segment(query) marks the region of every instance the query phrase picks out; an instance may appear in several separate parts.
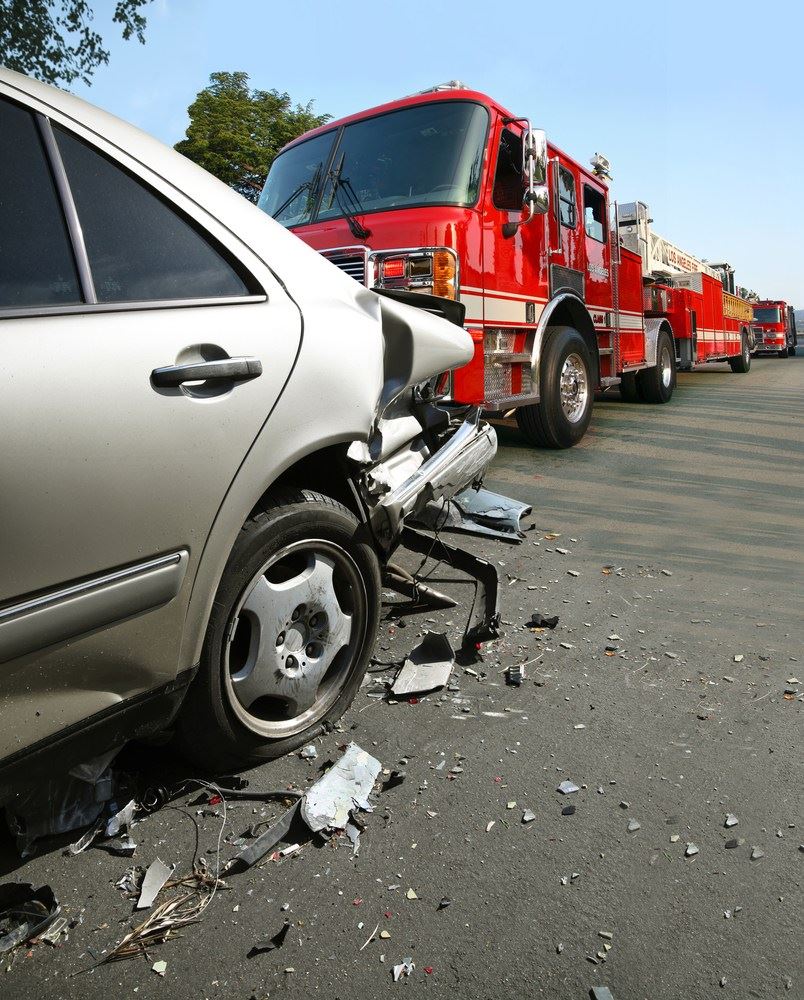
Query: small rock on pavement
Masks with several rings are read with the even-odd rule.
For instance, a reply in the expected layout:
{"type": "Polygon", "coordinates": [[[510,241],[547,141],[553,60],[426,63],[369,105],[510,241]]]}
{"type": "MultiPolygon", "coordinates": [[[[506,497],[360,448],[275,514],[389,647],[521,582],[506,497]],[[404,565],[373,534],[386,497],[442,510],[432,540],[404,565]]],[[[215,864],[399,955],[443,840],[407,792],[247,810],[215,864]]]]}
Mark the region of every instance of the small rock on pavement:
{"type": "Polygon", "coordinates": [[[641,828],[641,824],[635,819],[630,819],[627,826],[627,832],[631,833],[635,832],[641,828]]]}
{"type": "Polygon", "coordinates": [[[753,846],[751,852],[750,859],[753,861],[758,860],[765,856],[763,851],[758,847],[753,846]]]}
{"type": "Polygon", "coordinates": [[[167,966],[167,962],[164,960],[159,960],[152,965],[152,971],[158,975],[164,977],[166,973],[167,966]]]}
{"type": "Polygon", "coordinates": [[[567,572],[569,576],[576,577],[576,579],[580,575],[578,571],[572,570],[568,570],[567,572]]]}
{"type": "Polygon", "coordinates": [[[666,569],[662,569],[661,571],[662,575],[668,576],[668,577],[673,575],[672,571],[666,569]]]}
{"type": "Polygon", "coordinates": [[[732,827],[738,824],[739,821],[737,815],[730,813],[725,817],[724,827],[728,828],[732,827]]]}
{"type": "Polygon", "coordinates": [[[699,854],[699,849],[697,845],[691,842],[686,844],[685,855],[686,857],[690,857],[699,854]]]}
{"type": "Polygon", "coordinates": [[[567,780],[563,780],[557,788],[557,791],[564,795],[574,793],[580,790],[578,786],[574,782],[567,780]]]}
{"type": "Polygon", "coordinates": [[[733,657],[733,662],[737,663],[742,662],[744,658],[744,654],[735,654],[733,657]]]}
{"type": "Polygon", "coordinates": [[[523,812],[522,823],[525,824],[532,822],[536,819],[536,814],[532,810],[528,809],[523,812]]]}

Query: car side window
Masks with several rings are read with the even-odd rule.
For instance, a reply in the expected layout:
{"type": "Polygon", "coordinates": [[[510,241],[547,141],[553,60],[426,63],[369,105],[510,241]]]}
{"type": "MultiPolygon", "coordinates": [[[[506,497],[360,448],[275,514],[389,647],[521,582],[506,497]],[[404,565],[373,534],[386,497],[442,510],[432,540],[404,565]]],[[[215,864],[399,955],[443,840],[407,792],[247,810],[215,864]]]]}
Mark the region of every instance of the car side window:
{"type": "Polygon", "coordinates": [[[145,185],[89,145],[54,124],[54,131],[81,225],[98,302],[151,301],[246,296],[250,294],[244,281],[232,265],[204,236],[145,185]]]}
{"type": "Polygon", "coordinates": [[[73,252],[60,202],[35,120],[29,112],[4,99],[0,99],[0,261],[0,309],[10,309],[53,306],[81,303],[82,297],[73,252]]]}

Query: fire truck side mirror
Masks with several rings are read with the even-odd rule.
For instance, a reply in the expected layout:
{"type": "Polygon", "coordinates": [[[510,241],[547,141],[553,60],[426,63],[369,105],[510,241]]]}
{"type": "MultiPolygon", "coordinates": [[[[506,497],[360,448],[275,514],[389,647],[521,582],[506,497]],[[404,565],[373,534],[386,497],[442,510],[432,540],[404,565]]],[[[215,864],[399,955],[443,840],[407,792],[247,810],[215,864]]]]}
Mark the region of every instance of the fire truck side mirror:
{"type": "Polygon", "coordinates": [[[526,188],[524,198],[524,204],[528,213],[527,220],[538,214],[545,214],[549,208],[549,190],[547,184],[547,141],[545,131],[538,129],[528,128],[523,135],[523,175],[526,180],[526,188]]]}

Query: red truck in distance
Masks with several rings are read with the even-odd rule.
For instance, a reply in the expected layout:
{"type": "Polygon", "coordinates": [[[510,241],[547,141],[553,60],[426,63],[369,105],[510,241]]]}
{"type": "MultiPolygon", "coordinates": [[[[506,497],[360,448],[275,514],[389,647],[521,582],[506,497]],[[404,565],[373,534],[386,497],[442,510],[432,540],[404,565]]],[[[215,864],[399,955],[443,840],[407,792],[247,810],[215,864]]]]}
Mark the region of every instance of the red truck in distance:
{"type": "MultiPolygon", "coordinates": [[[[643,298],[643,262],[639,253],[622,246],[609,206],[608,161],[596,154],[588,170],[548,141],[543,133],[490,97],[455,81],[327,124],[289,143],[272,163],[259,206],[350,275],[373,289],[400,289],[458,300],[465,306],[465,325],[475,343],[474,360],[456,373],[447,391],[458,402],[480,405],[492,413],[513,412],[525,438],[537,445],[563,449],[581,440],[589,424],[595,391],[620,385],[625,397],[663,404],[671,398],[681,343],[672,314],[670,284],[643,298]]],[[[739,336],[728,348],[741,356],[739,336]]]]}
{"type": "Polygon", "coordinates": [[[782,300],[761,300],[753,304],[755,333],[755,354],[774,354],[781,358],[793,357],[796,353],[797,335],[794,309],[782,300]]]}

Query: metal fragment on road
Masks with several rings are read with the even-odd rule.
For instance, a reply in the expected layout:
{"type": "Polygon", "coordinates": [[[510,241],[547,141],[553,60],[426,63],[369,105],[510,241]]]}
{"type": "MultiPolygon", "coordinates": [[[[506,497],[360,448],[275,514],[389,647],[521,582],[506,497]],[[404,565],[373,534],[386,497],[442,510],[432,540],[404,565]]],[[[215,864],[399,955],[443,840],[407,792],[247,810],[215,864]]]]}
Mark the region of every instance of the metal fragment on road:
{"type": "Polygon", "coordinates": [[[410,956],[402,959],[401,963],[394,966],[392,971],[394,983],[400,980],[404,977],[409,977],[415,968],[415,964],[410,956]]]}
{"type": "Polygon", "coordinates": [[[175,866],[167,866],[158,858],[149,865],[144,875],[139,897],[135,909],[145,909],[151,907],[158,894],[175,870],[175,866]]]}
{"type": "Polygon", "coordinates": [[[431,501],[420,514],[415,515],[415,521],[437,531],[448,531],[489,536],[513,542],[521,542],[524,537],[520,524],[521,518],[531,512],[532,506],[483,488],[475,490],[470,487],[455,495],[446,506],[440,501],[431,501]]]}
{"type": "Polygon", "coordinates": [[[349,820],[351,811],[356,807],[368,811],[372,809],[367,799],[381,770],[380,762],[352,742],[347,747],[342,757],[306,792],[301,801],[301,815],[308,827],[313,831],[344,829],[349,820]]]}
{"type": "Polygon", "coordinates": [[[448,682],[454,666],[454,653],[445,634],[427,631],[420,644],[408,655],[391,688],[391,692],[398,696],[425,693],[445,686],[448,682]]]}
{"type": "Polygon", "coordinates": [[[563,780],[557,788],[557,791],[562,794],[571,794],[579,791],[580,787],[570,780],[563,780]]]}

